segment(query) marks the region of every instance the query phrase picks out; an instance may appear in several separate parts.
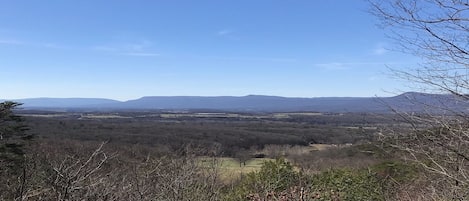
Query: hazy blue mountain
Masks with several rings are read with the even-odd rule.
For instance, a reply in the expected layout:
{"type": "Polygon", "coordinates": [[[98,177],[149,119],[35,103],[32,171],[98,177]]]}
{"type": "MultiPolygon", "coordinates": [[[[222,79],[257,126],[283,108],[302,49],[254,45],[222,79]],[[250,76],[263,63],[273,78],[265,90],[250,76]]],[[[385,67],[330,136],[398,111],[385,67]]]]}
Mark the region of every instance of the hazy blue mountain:
{"type": "Polygon", "coordinates": [[[89,108],[98,107],[103,105],[119,103],[121,102],[119,101],[109,99],[93,98],[30,98],[28,99],[21,99],[11,100],[18,102],[23,103],[23,108],[89,108]]]}
{"type": "Polygon", "coordinates": [[[372,108],[367,109],[375,111],[380,104],[373,98],[291,98],[272,96],[248,95],[250,96],[236,97],[229,96],[211,97],[181,96],[171,97],[144,97],[136,100],[128,101],[122,104],[121,107],[126,108],[131,108],[176,109],[209,109],[226,110],[259,111],[307,111],[330,112],[342,112],[346,111],[355,112],[361,111],[372,105],[372,108]]]}
{"type": "Polygon", "coordinates": [[[231,96],[204,97],[200,96],[155,96],[143,97],[139,99],[122,102],[108,99],[80,98],[39,98],[15,100],[15,101],[24,103],[23,108],[38,108],[42,109],[53,108],[58,108],[108,110],[131,110],[168,109],[181,110],[186,109],[240,111],[286,112],[291,111],[340,112],[392,112],[391,108],[407,112],[422,112],[426,111],[435,112],[442,112],[434,108],[450,108],[457,111],[467,111],[469,104],[465,101],[450,95],[441,95],[409,92],[397,96],[380,98],[374,97],[356,98],[358,97],[335,97],[313,98],[292,98],[273,96],[250,95],[241,97],[231,96]]]}
{"type": "Polygon", "coordinates": [[[467,98],[459,97],[453,95],[447,94],[444,95],[440,94],[433,94],[412,92],[408,92],[397,96],[391,97],[384,99],[388,104],[401,111],[406,111],[429,112],[449,112],[453,111],[460,112],[469,112],[469,101],[467,98]]]}

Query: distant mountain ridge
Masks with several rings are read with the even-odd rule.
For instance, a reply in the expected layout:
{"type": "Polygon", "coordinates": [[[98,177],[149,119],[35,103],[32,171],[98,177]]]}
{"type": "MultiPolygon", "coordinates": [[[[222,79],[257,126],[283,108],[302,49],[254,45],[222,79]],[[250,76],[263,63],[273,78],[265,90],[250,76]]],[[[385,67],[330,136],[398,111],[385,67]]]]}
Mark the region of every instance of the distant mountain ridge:
{"type": "Polygon", "coordinates": [[[110,104],[120,103],[120,101],[110,99],[96,98],[29,98],[27,99],[17,99],[12,101],[23,103],[23,108],[81,108],[92,107],[101,105],[110,104]]]}
{"type": "Polygon", "coordinates": [[[276,96],[251,95],[245,96],[215,96],[211,97],[197,96],[149,96],[127,101],[120,101],[108,99],[92,98],[36,98],[11,100],[22,103],[24,109],[38,109],[42,110],[59,109],[76,109],[99,110],[189,110],[193,109],[204,110],[239,111],[272,112],[308,111],[337,113],[350,112],[392,112],[391,108],[396,108],[403,111],[429,111],[425,105],[431,105],[439,107],[446,107],[458,110],[467,110],[469,105],[466,101],[462,101],[450,95],[429,94],[412,92],[408,92],[397,96],[380,98],[376,97],[331,97],[309,98],[292,98],[276,96]],[[422,104],[413,104],[415,103],[424,103],[422,104]]]}

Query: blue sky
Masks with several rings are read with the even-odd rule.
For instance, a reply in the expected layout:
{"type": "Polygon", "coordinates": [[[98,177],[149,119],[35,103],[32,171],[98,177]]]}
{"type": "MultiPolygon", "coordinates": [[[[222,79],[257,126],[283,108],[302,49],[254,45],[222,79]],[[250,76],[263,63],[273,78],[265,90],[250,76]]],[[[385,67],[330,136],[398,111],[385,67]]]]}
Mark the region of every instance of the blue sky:
{"type": "Polygon", "coordinates": [[[385,35],[384,31],[376,26],[377,20],[367,12],[368,6],[364,0],[283,1],[277,0],[211,0],[121,1],[101,0],[66,1],[60,0],[28,1],[24,0],[10,1],[0,0],[0,84],[3,88],[0,99],[12,99],[34,97],[96,97],[123,100],[134,99],[144,96],[198,95],[207,96],[230,95],[239,96],[251,94],[273,95],[295,97],[352,96],[389,96],[388,91],[404,90],[404,84],[389,77],[386,65],[395,68],[405,68],[414,64],[415,58],[392,51],[392,42],[385,35]]]}

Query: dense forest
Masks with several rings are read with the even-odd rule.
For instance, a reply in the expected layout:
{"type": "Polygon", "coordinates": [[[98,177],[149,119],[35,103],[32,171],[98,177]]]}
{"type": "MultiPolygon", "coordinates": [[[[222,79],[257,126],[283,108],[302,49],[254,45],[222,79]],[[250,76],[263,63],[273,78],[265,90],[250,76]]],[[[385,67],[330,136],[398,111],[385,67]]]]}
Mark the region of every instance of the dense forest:
{"type": "Polygon", "coordinates": [[[348,113],[344,114],[290,113],[230,115],[213,117],[207,113],[197,113],[180,115],[176,113],[116,112],[111,113],[95,112],[80,113],[29,111],[15,109],[18,105],[6,102],[2,106],[3,130],[12,134],[2,144],[2,171],[2,200],[33,200],[153,200],[291,200],[356,199],[361,196],[365,200],[381,200],[393,198],[402,188],[394,182],[411,183],[417,175],[417,167],[406,164],[399,160],[396,153],[391,153],[375,142],[382,127],[410,127],[403,121],[399,122],[397,115],[348,113]],[[356,184],[351,181],[361,181],[356,184]]]}

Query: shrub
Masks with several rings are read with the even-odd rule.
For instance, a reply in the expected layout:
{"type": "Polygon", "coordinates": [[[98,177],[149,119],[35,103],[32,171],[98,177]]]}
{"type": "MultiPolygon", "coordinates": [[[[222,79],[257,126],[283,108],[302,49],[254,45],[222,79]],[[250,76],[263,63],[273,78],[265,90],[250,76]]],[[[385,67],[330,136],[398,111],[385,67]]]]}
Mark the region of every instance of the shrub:
{"type": "Polygon", "coordinates": [[[312,193],[312,200],[352,200],[356,201],[365,200],[384,200],[384,191],[383,186],[376,175],[370,171],[364,170],[336,169],[324,172],[317,175],[313,176],[311,189],[312,193]]]}
{"type": "Polygon", "coordinates": [[[250,196],[273,196],[275,197],[277,193],[284,191],[294,186],[299,183],[300,174],[294,170],[293,166],[287,161],[283,159],[278,159],[274,161],[266,161],[258,172],[252,172],[243,177],[239,183],[232,187],[227,193],[224,200],[246,200],[250,196]]]}

